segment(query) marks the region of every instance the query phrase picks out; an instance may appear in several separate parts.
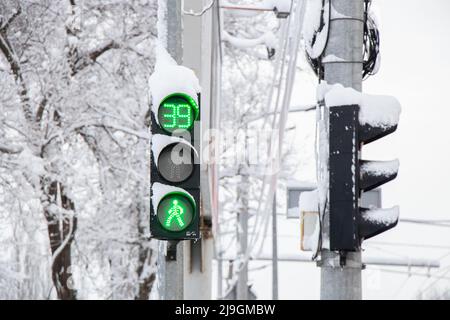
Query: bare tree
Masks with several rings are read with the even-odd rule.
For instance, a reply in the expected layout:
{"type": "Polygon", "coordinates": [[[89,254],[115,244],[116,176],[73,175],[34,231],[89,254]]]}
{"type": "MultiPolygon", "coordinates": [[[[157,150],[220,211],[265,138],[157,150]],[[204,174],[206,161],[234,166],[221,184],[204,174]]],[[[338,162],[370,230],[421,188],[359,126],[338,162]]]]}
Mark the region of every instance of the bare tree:
{"type": "MultiPolygon", "coordinates": [[[[83,292],[83,281],[76,285],[73,279],[82,279],[94,265],[110,276],[108,289],[98,289],[97,294],[106,297],[148,299],[155,276],[152,267],[155,262],[147,228],[148,196],[148,135],[146,116],[148,109],[147,79],[154,65],[153,46],[156,30],[156,1],[84,1],[78,0],[54,1],[23,0],[19,1],[3,1],[0,5],[0,75],[2,82],[2,97],[0,101],[0,192],[17,192],[18,186],[33,190],[29,195],[24,191],[17,201],[31,211],[40,210],[45,220],[49,244],[51,279],[59,299],[76,299],[79,295],[89,297],[89,291],[83,292]]],[[[0,209],[11,210],[15,207],[10,203],[0,204],[0,209]]],[[[9,219],[23,219],[18,212],[9,219]]],[[[37,220],[36,229],[42,231],[37,220]]]]}

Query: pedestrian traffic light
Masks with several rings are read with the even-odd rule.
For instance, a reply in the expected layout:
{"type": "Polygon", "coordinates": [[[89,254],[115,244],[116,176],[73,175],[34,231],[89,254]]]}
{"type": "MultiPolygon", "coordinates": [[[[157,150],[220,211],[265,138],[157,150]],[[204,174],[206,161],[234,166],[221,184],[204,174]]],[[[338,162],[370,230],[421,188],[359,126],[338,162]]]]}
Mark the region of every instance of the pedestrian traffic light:
{"type": "Polygon", "coordinates": [[[199,145],[200,125],[200,110],[199,106],[200,94],[195,97],[182,92],[174,92],[164,97],[151,115],[151,130],[152,134],[151,145],[151,194],[150,227],[152,237],[164,240],[174,240],[199,239],[199,232],[200,176],[199,153],[197,149],[199,145]]]}
{"type": "Polygon", "coordinates": [[[390,209],[368,208],[360,208],[360,200],[362,193],[373,189],[393,179],[397,176],[399,164],[397,160],[384,162],[361,160],[361,149],[363,145],[379,139],[395,131],[397,126],[400,107],[394,98],[386,97],[379,99],[374,96],[367,105],[342,105],[329,107],[329,195],[330,249],[337,251],[360,251],[362,241],[394,227],[398,221],[398,206],[390,209]],[[388,106],[376,105],[377,102],[388,103],[388,106]]]}
{"type": "Polygon", "coordinates": [[[189,197],[182,193],[170,193],[165,196],[159,204],[157,211],[157,217],[159,222],[164,229],[172,232],[177,231],[175,232],[181,231],[188,227],[191,223],[195,214],[195,205],[189,197]]]}
{"type": "Polygon", "coordinates": [[[190,130],[194,124],[195,119],[197,119],[199,114],[199,109],[194,99],[186,94],[178,93],[170,95],[164,99],[160,106],[158,114],[159,122],[164,130],[169,133],[172,133],[177,130],[190,130]]]}

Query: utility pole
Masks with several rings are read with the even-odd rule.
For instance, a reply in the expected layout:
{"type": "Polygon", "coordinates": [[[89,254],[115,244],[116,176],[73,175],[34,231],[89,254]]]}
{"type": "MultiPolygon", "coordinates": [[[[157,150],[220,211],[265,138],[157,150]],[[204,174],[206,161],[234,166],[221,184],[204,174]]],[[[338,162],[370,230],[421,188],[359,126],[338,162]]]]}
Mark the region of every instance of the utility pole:
{"type": "Polygon", "coordinates": [[[236,300],[248,300],[248,262],[245,258],[247,253],[248,229],[248,216],[247,212],[242,212],[241,210],[238,214],[238,231],[239,240],[238,238],[238,255],[241,260],[241,264],[237,266],[239,268],[238,273],[238,278],[236,286],[236,300]]]}
{"type": "MultiPolygon", "coordinates": [[[[351,87],[358,91],[362,91],[362,74],[364,15],[364,0],[330,0],[332,8],[330,15],[329,36],[324,56],[333,55],[344,60],[338,62],[324,63],[324,80],[331,84],[339,83],[346,87],[351,87]],[[337,11],[340,16],[332,16],[337,11]]],[[[340,265],[341,257],[339,253],[322,248],[320,265],[321,269],[321,299],[350,300],[358,300],[362,299],[361,278],[362,265],[361,258],[361,252],[345,252],[345,265],[340,265]]],[[[330,229],[328,208],[324,214],[322,235],[324,239],[329,239],[330,229]]]]}
{"type": "MultiPolygon", "coordinates": [[[[201,100],[201,141],[209,143],[209,141],[204,141],[205,134],[210,128],[215,128],[217,124],[215,120],[217,104],[215,102],[216,92],[213,88],[216,82],[214,67],[216,62],[214,56],[216,32],[213,32],[213,23],[217,16],[217,3],[209,7],[210,0],[191,0],[184,2],[182,21],[183,27],[182,35],[184,44],[183,53],[183,65],[193,70],[199,80],[202,89],[201,100]]],[[[200,227],[201,239],[186,242],[184,259],[184,299],[203,300],[208,300],[212,298],[212,277],[214,246],[212,231],[212,214],[217,204],[212,200],[217,187],[210,180],[214,173],[214,169],[208,163],[208,155],[202,153],[200,168],[201,200],[201,223],[200,227]]],[[[177,0],[178,4],[184,1],[177,0]]]]}
{"type": "Polygon", "coordinates": [[[248,259],[246,259],[247,255],[248,245],[248,199],[249,177],[246,173],[242,177],[242,181],[238,188],[240,196],[239,202],[240,206],[238,214],[237,238],[238,240],[238,256],[241,262],[238,266],[238,277],[236,287],[236,296],[237,300],[248,300],[248,259]]]}
{"type": "MultiPolygon", "coordinates": [[[[166,300],[184,300],[183,289],[183,273],[184,269],[183,262],[184,241],[167,241],[167,243],[165,255],[160,253],[159,261],[160,265],[160,277],[161,281],[160,290],[160,298],[166,300]]],[[[159,0],[158,6],[166,6],[165,18],[166,24],[167,22],[165,44],[168,52],[177,63],[181,65],[183,58],[182,31],[181,1],[177,0],[159,0]]]]}
{"type": "Polygon", "coordinates": [[[183,64],[183,37],[182,33],[183,29],[182,22],[182,1],[176,0],[167,0],[167,14],[166,18],[167,26],[167,49],[170,54],[175,60],[179,64],[183,64]]]}
{"type": "Polygon", "coordinates": [[[272,300],[278,300],[278,259],[277,236],[277,200],[276,193],[275,191],[273,200],[272,217],[272,300]]]}

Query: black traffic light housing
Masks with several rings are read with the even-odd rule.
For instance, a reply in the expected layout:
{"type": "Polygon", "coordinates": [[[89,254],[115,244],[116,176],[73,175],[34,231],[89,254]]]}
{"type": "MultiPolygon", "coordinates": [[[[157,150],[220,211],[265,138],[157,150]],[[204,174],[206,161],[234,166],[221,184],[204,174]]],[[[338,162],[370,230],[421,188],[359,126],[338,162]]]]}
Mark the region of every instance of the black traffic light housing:
{"type": "MultiPolygon", "coordinates": [[[[170,131],[165,129],[161,119],[156,119],[157,115],[151,111],[151,130],[152,134],[150,162],[151,199],[150,212],[150,225],[151,237],[162,240],[184,240],[200,238],[200,104],[200,94],[196,97],[191,97],[183,93],[176,92],[163,99],[158,111],[169,98],[175,99],[184,105],[191,105],[197,108],[192,126],[178,130],[170,131]],[[176,159],[178,154],[183,154],[179,158],[180,163],[174,162],[172,156],[176,159]],[[172,203],[167,199],[172,199],[172,203]]],[[[172,119],[172,115],[168,114],[168,118],[172,119]]]]}
{"type": "Polygon", "coordinates": [[[360,208],[360,199],[362,192],[371,190],[395,178],[398,170],[398,161],[386,162],[376,162],[360,160],[360,152],[362,145],[379,139],[395,131],[398,124],[392,125],[380,124],[376,125],[360,124],[359,118],[360,106],[356,105],[345,105],[329,107],[329,201],[330,233],[330,249],[337,251],[360,251],[362,241],[392,228],[397,224],[398,218],[395,214],[397,209],[376,209],[360,208]],[[389,215],[388,210],[393,210],[394,215],[389,215]]]}

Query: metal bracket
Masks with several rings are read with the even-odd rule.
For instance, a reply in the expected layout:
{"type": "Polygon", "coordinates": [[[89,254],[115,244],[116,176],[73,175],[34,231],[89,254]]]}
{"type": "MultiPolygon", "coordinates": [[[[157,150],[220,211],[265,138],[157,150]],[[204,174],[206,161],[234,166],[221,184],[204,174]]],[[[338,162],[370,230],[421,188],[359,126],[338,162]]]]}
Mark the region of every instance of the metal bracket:
{"type": "Polygon", "coordinates": [[[172,241],[168,241],[167,246],[166,261],[176,261],[177,255],[177,246],[179,241],[174,241],[170,240],[172,241]]]}
{"type": "Polygon", "coordinates": [[[316,265],[319,267],[338,268],[347,268],[364,269],[365,265],[356,261],[352,260],[352,259],[347,257],[348,252],[344,251],[339,251],[339,255],[337,255],[332,259],[324,259],[322,256],[321,259],[316,261],[316,265]]]}
{"type": "Polygon", "coordinates": [[[346,264],[347,255],[345,251],[340,251],[339,254],[339,264],[342,269],[346,264]]]}
{"type": "Polygon", "coordinates": [[[191,240],[189,248],[190,260],[190,270],[191,274],[194,270],[201,272],[205,271],[204,270],[204,264],[203,243],[204,239],[208,239],[212,238],[212,221],[211,217],[207,216],[202,216],[200,222],[200,230],[201,238],[197,240],[191,240]]]}
{"type": "Polygon", "coordinates": [[[201,219],[200,223],[200,227],[201,237],[205,239],[211,238],[213,236],[212,233],[212,218],[209,216],[203,216],[201,219]]]}

